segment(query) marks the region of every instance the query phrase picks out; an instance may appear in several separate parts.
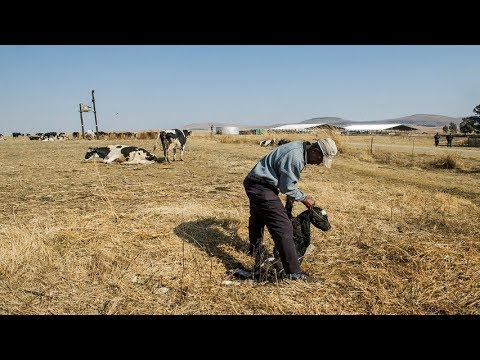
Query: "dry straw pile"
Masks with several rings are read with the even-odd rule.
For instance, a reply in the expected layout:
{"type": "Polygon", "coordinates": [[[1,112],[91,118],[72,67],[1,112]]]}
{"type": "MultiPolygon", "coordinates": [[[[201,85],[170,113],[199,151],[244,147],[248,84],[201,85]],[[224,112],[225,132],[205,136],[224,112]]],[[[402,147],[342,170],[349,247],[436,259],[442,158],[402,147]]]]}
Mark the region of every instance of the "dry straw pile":
{"type": "MultiPolygon", "coordinates": [[[[0,314],[379,314],[480,314],[480,229],[480,152],[477,148],[463,153],[454,147],[433,149],[433,140],[417,138],[413,147],[411,138],[376,137],[373,144],[370,137],[346,137],[334,135],[341,149],[331,169],[310,165],[303,171],[300,188],[315,197],[318,204],[328,212],[333,229],[325,233],[312,228],[312,242],[317,248],[302,264],[303,270],[320,280],[316,283],[290,282],[270,283],[241,282],[230,278],[228,271],[240,264],[250,268],[254,261],[243,252],[247,246],[248,202],[242,186],[243,178],[261,156],[271,150],[257,145],[265,136],[225,136],[194,132],[188,140],[184,161],[170,164],[132,165],[81,163],[87,147],[111,144],[108,140],[45,142],[9,139],[0,143],[0,190],[2,194],[0,219],[0,314]]],[[[153,150],[152,139],[137,139],[127,143],[153,150]]],[[[326,134],[286,135],[289,139],[313,140],[326,134]]],[[[299,213],[304,207],[298,202],[293,213],[299,213]]],[[[267,234],[266,245],[272,247],[272,241],[267,234]]]]}

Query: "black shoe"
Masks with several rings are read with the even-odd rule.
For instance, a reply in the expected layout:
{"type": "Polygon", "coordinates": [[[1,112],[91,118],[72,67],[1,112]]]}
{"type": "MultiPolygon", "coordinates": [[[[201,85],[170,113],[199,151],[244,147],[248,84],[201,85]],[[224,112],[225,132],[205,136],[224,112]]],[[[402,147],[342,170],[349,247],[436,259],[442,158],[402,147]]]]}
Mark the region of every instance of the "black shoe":
{"type": "Polygon", "coordinates": [[[254,274],[251,272],[241,268],[235,268],[237,269],[230,270],[230,274],[234,277],[242,280],[253,279],[254,274]]]}
{"type": "Polygon", "coordinates": [[[286,274],[286,275],[285,279],[290,280],[301,280],[307,282],[314,282],[314,279],[310,276],[309,275],[302,272],[300,272],[296,273],[286,274]]]}
{"type": "Polygon", "coordinates": [[[234,277],[243,280],[251,280],[260,281],[260,277],[261,273],[258,271],[249,271],[241,268],[237,268],[237,269],[230,270],[229,273],[234,277]]]}

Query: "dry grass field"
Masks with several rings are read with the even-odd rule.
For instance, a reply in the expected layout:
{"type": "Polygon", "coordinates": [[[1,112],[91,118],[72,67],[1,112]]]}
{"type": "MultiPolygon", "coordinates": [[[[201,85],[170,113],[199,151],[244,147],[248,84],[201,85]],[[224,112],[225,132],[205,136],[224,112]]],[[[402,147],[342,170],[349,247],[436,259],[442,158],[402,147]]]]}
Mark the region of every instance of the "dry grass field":
{"type": "MultiPolygon", "coordinates": [[[[227,271],[240,264],[250,268],[254,261],[243,252],[247,246],[248,202],[242,186],[243,179],[259,158],[271,150],[257,145],[266,136],[218,135],[211,137],[209,133],[194,132],[188,140],[184,161],[146,165],[87,163],[81,161],[88,147],[119,143],[106,140],[77,140],[41,142],[10,138],[0,142],[0,189],[2,196],[0,212],[0,314],[173,314],[177,315],[222,314],[480,314],[480,149],[442,146],[434,149],[432,136],[335,136],[340,150],[331,169],[310,164],[303,172],[299,187],[316,198],[318,204],[328,212],[332,227],[328,233],[312,228],[312,242],[317,249],[302,262],[302,269],[320,280],[315,283],[292,282],[262,283],[232,279],[227,271]]],[[[275,136],[281,138],[313,140],[326,134],[275,136]]],[[[120,141],[152,150],[153,140],[120,141]]],[[[293,213],[303,212],[304,206],[297,202],[293,213]]],[[[264,242],[271,248],[272,242],[268,234],[264,242]]]]}

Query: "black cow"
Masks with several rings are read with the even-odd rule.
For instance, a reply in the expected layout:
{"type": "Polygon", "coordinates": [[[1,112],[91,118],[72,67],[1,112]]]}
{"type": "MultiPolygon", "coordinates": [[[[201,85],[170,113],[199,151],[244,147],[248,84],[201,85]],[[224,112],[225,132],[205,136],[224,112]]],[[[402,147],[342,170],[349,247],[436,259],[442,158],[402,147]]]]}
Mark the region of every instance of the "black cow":
{"type": "Polygon", "coordinates": [[[162,145],[164,156],[166,161],[170,164],[169,154],[170,150],[173,150],[173,160],[176,161],[176,150],[179,149],[180,151],[180,160],[183,161],[183,157],[186,143],[188,135],[191,135],[191,131],[185,130],[173,129],[171,130],[160,131],[157,140],[154,144],[153,151],[155,151],[157,141],[162,145]]]}

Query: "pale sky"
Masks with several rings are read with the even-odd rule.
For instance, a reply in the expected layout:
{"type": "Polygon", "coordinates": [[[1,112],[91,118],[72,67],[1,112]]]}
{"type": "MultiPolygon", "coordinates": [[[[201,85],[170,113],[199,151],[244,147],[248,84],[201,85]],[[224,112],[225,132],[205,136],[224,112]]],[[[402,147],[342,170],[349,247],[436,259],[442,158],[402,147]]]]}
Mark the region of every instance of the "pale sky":
{"type": "MultiPolygon", "coordinates": [[[[53,131],[80,131],[79,103],[92,105],[91,91],[95,90],[98,125],[100,131],[130,131],[178,128],[194,123],[261,125],[296,123],[315,117],[337,117],[354,121],[385,120],[417,114],[431,114],[458,117],[473,116],[473,108],[480,104],[480,45],[119,45],[0,45],[0,133],[8,135],[15,131],[26,133],[53,131]]],[[[93,113],[84,113],[85,130],[95,128],[93,113]]]]}

